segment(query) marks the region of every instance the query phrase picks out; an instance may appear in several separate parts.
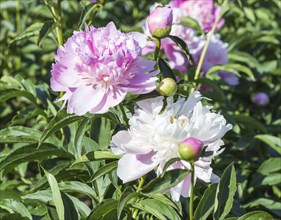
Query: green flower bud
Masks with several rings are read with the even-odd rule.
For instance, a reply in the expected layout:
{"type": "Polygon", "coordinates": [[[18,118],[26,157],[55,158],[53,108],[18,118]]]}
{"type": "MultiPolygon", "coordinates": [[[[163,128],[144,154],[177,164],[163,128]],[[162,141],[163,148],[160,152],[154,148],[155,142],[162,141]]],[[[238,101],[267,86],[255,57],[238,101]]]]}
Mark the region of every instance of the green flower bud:
{"type": "Polygon", "coordinates": [[[158,88],[158,90],[161,95],[166,96],[172,96],[176,94],[177,89],[177,85],[175,81],[171,78],[165,78],[159,83],[158,88]]]}
{"type": "Polygon", "coordinates": [[[185,139],[182,143],[180,143],[178,148],[178,152],[181,158],[189,162],[197,161],[199,158],[200,157],[203,146],[203,142],[195,138],[190,137],[190,138],[185,139]]]}

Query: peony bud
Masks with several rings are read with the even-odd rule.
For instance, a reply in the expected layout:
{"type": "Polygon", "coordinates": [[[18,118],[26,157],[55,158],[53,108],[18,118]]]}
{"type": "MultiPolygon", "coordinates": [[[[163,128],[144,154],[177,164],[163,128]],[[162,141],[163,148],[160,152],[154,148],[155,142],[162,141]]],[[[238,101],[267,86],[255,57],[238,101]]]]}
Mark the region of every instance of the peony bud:
{"type": "Polygon", "coordinates": [[[177,90],[177,85],[175,81],[171,78],[164,78],[159,84],[158,86],[158,90],[161,95],[166,96],[171,96],[175,95],[175,94],[177,90]]]}
{"type": "Polygon", "coordinates": [[[149,30],[153,37],[158,38],[164,38],[168,36],[170,34],[172,22],[173,22],[173,12],[171,8],[169,7],[157,7],[154,11],[153,10],[149,16],[148,15],[147,22],[149,30]]]}
{"type": "Polygon", "coordinates": [[[261,106],[267,106],[265,105],[269,104],[269,98],[267,94],[262,92],[257,92],[259,93],[255,93],[257,94],[253,96],[252,99],[253,103],[254,103],[261,106]]]}
{"type": "Polygon", "coordinates": [[[185,139],[182,143],[180,143],[178,148],[178,152],[181,158],[189,162],[198,160],[199,156],[200,158],[202,147],[203,149],[203,142],[195,138],[190,137],[190,138],[185,139]]]}

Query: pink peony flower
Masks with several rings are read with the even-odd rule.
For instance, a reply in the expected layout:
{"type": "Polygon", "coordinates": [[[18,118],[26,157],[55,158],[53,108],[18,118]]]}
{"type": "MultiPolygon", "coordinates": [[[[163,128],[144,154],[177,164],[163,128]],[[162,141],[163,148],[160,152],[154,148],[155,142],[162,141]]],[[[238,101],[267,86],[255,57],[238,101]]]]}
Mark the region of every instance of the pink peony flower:
{"type": "MultiPolygon", "coordinates": [[[[227,64],[228,62],[228,49],[227,51],[228,44],[221,41],[220,38],[219,34],[217,34],[213,36],[212,37],[209,45],[203,62],[202,69],[201,69],[204,74],[208,74],[207,73],[213,66],[227,64]]],[[[198,63],[204,47],[206,42],[206,41],[203,36],[199,36],[201,37],[194,37],[191,43],[190,44],[190,52],[193,56],[195,62],[198,63]]],[[[234,74],[224,71],[219,71],[218,74],[224,81],[230,85],[236,86],[239,82],[238,79],[234,74]]]]}
{"type": "MultiPolygon", "coordinates": [[[[170,3],[171,7],[179,8],[184,11],[185,15],[185,16],[189,16],[193,18],[198,21],[204,31],[208,31],[212,29],[213,24],[214,24],[216,19],[219,15],[221,9],[222,8],[218,6],[214,6],[214,4],[213,0],[185,0],[187,1],[179,0],[175,0],[170,3]]],[[[219,29],[223,26],[224,22],[223,18],[219,23],[218,23],[216,28],[219,29]]]]}
{"type": "Polygon", "coordinates": [[[173,16],[172,9],[169,7],[158,7],[154,9],[147,18],[147,22],[149,30],[153,37],[162,38],[166,37],[170,33],[173,20],[173,16]]]}
{"type": "Polygon", "coordinates": [[[121,102],[125,97],[127,92],[138,94],[142,94],[151,92],[156,88],[155,81],[158,79],[155,76],[159,71],[153,71],[155,62],[141,58],[142,49],[146,44],[146,36],[139,33],[123,33],[117,30],[113,22],[110,22],[105,28],[86,27],[86,31],[78,31],[73,34],[62,47],[59,48],[55,57],[55,62],[52,67],[51,87],[53,91],[62,91],[66,93],[60,100],[68,101],[67,112],[82,115],[88,112],[93,113],[104,113],[121,102]]]}
{"type": "MultiPolygon", "coordinates": [[[[219,178],[212,173],[211,162],[214,157],[224,151],[220,148],[223,144],[222,138],[226,132],[232,128],[231,124],[226,124],[224,117],[210,111],[210,107],[203,106],[201,102],[201,94],[198,92],[192,92],[187,100],[180,97],[175,103],[172,96],[167,98],[167,104],[164,110],[162,110],[164,104],[163,97],[158,97],[144,100],[137,103],[138,107],[135,111],[135,113],[129,120],[130,127],[128,131],[120,131],[112,137],[111,148],[113,153],[117,155],[123,155],[118,163],[117,174],[124,183],[135,180],[156,168],[158,176],[163,172],[163,168],[170,159],[179,157],[178,148],[179,144],[191,137],[201,141],[206,148],[206,154],[201,157],[194,163],[195,167],[195,179],[198,178],[206,182],[215,181],[219,178]]],[[[190,179],[191,175],[188,175],[181,183],[170,189],[172,197],[175,201],[179,201],[180,195],[188,198],[190,191],[190,179]]],[[[186,161],[182,160],[172,164],[168,169],[190,169],[190,163],[186,161]]]]}
{"type": "Polygon", "coordinates": [[[262,92],[257,92],[252,98],[253,103],[255,103],[255,104],[260,106],[264,106],[268,105],[270,100],[269,99],[268,95],[266,93],[262,92]]]}

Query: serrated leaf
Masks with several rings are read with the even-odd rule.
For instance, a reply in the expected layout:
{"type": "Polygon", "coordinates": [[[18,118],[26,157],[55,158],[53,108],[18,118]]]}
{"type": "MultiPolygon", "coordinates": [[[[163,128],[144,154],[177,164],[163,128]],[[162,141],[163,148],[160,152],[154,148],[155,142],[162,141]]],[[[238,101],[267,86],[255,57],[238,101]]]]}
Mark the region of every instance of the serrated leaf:
{"type": "Polygon", "coordinates": [[[216,194],[214,206],[214,211],[213,218],[216,220],[223,220],[231,210],[231,209],[233,205],[234,197],[236,190],[236,176],[235,169],[233,165],[234,164],[230,164],[225,170],[222,176],[216,191],[216,194]]]}
{"type": "Polygon", "coordinates": [[[153,180],[146,185],[141,191],[143,194],[148,195],[152,195],[156,193],[162,193],[167,190],[173,187],[183,180],[187,175],[189,172],[190,171],[179,169],[173,169],[175,170],[171,170],[167,171],[163,177],[159,177],[153,180]]]}
{"type": "Polygon", "coordinates": [[[176,79],[175,75],[173,71],[170,67],[164,60],[159,57],[158,60],[158,65],[160,70],[163,75],[164,78],[171,78],[176,81],[176,79]]]}
{"type": "Polygon", "coordinates": [[[191,54],[190,53],[187,45],[183,40],[176,36],[170,35],[168,37],[177,44],[177,45],[182,51],[186,56],[190,64],[193,65],[194,63],[194,61],[191,54]]]}
{"type": "Polygon", "coordinates": [[[58,184],[54,176],[46,171],[44,171],[48,181],[51,188],[53,201],[55,205],[58,216],[60,220],[64,220],[65,218],[64,214],[65,214],[64,206],[61,194],[59,189],[58,184]]]}
{"type": "Polygon", "coordinates": [[[199,204],[198,204],[194,214],[194,220],[206,220],[213,210],[214,208],[215,199],[217,187],[218,184],[212,184],[206,189],[203,195],[200,199],[199,204]]]}

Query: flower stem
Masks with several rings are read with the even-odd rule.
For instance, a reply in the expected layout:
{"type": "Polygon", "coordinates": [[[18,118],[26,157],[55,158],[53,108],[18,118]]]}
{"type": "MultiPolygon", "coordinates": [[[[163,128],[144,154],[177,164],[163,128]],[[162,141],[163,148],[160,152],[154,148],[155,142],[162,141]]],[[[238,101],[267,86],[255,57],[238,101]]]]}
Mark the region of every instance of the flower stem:
{"type": "MultiPolygon", "coordinates": [[[[142,176],[139,180],[139,184],[137,188],[136,192],[139,192],[144,184],[146,177],[146,175],[142,176]]],[[[133,213],[133,219],[136,219],[137,215],[139,211],[138,209],[135,209],[133,213]]]]}
{"type": "Polygon", "coordinates": [[[156,38],[155,43],[156,43],[156,47],[154,55],[154,60],[157,61],[160,51],[161,47],[161,39],[156,38]]]}
{"type": "Polygon", "coordinates": [[[120,102],[119,107],[123,116],[123,118],[127,128],[129,128],[129,121],[126,114],[125,110],[122,104],[120,102]]]}
{"type": "Polygon", "coordinates": [[[62,22],[61,9],[61,0],[57,0],[57,13],[56,15],[56,11],[53,4],[51,5],[50,9],[53,16],[53,20],[55,21],[56,25],[56,31],[58,43],[59,46],[63,45],[63,40],[62,27],[61,20],[62,22]]]}
{"type": "MultiPolygon", "coordinates": [[[[221,18],[221,16],[218,16],[215,21],[215,22],[212,27],[211,32],[209,34],[208,38],[204,47],[198,63],[195,74],[194,79],[195,82],[199,77],[200,72],[205,56],[210,42],[212,37],[213,36],[216,29],[217,25],[221,18]]],[[[191,92],[192,92],[196,89],[192,88],[191,87],[191,92]]]]}
{"type": "Polygon", "coordinates": [[[189,220],[193,220],[193,210],[194,194],[194,164],[192,161],[191,166],[191,188],[190,197],[189,212],[189,220]]]}

